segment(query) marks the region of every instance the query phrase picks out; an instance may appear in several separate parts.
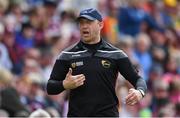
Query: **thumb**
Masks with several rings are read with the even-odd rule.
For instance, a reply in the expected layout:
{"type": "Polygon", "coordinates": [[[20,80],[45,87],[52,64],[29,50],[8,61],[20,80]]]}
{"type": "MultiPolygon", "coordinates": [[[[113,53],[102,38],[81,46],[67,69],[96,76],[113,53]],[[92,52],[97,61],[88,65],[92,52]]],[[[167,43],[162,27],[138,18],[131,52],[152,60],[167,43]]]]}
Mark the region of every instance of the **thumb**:
{"type": "Polygon", "coordinates": [[[66,76],[68,76],[66,77],[72,76],[72,69],[70,67],[69,70],[66,76]]]}

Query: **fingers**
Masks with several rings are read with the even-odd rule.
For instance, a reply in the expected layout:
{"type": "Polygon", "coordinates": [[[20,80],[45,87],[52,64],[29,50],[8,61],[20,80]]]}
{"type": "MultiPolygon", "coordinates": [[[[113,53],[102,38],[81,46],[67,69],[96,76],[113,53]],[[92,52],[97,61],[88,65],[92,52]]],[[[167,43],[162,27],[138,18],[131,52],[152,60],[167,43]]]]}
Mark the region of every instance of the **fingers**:
{"type": "Polygon", "coordinates": [[[66,79],[63,80],[63,85],[65,89],[74,89],[84,84],[85,78],[86,77],[82,74],[73,76],[69,74],[71,74],[71,72],[68,72],[66,79]]]}
{"type": "Polygon", "coordinates": [[[127,97],[126,98],[126,104],[129,105],[133,105],[137,103],[138,101],[137,90],[134,89],[130,89],[127,97]]]}
{"type": "Polygon", "coordinates": [[[83,85],[85,80],[85,76],[83,75],[81,76],[75,80],[76,85],[77,87],[83,85]]]}
{"type": "Polygon", "coordinates": [[[80,86],[84,84],[85,78],[86,77],[82,74],[80,74],[78,75],[72,76],[71,79],[72,83],[73,83],[75,88],[80,86]]]}
{"type": "Polygon", "coordinates": [[[134,105],[136,103],[136,99],[135,95],[131,94],[131,95],[127,97],[126,102],[127,105],[134,105]]]}
{"type": "Polygon", "coordinates": [[[135,99],[135,97],[133,93],[132,93],[128,94],[128,96],[126,98],[126,104],[130,105],[134,105],[132,104],[135,99]]]}
{"type": "Polygon", "coordinates": [[[70,67],[69,70],[67,74],[66,73],[66,77],[72,76],[72,69],[70,67]]]}
{"type": "Polygon", "coordinates": [[[127,95],[126,100],[129,100],[133,95],[133,89],[131,88],[128,93],[128,97],[127,95]]]}
{"type": "Polygon", "coordinates": [[[79,75],[75,80],[76,82],[80,82],[85,80],[85,76],[82,74],[83,75],[79,75]]]}

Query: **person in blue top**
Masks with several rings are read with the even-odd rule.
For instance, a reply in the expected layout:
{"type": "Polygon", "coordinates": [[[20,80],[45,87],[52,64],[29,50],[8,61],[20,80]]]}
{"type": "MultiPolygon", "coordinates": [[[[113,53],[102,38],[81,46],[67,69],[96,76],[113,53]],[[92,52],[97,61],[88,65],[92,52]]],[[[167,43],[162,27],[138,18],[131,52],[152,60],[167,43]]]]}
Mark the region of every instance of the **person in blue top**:
{"type": "Polygon", "coordinates": [[[34,47],[35,45],[34,30],[32,25],[28,22],[27,23],[23,23],[22,26],[22,27],[21,31],[16,33],[16,44],[26,50],[26,49],[34,47]]]}
{"type": "Polygon", "coordinates": [[[150,27],[158,30],[160,29],[155,20],[154,18],[147,13],[142,9],[140,7],[141,1],[137,0],[132,0],[130,1],[128,6],[122,7],[119,9],[118,18],[118,26],[120,33],[120,34],[127,35],[135,36],[140,32],[141,24],[144,22],[146,22],[150,27]]]}

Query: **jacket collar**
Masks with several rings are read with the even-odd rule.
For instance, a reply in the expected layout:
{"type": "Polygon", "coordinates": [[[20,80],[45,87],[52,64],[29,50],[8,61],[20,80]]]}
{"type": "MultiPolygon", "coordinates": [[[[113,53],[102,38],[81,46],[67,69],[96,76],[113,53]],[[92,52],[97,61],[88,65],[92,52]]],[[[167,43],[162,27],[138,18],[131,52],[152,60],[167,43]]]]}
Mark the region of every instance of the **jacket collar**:
{"type": "MultiPolygon", "coordinates": [[[[109,47],[107,42],[103,39],[101,37],[101,43],[99,47],[97,48],[100,49],[107,49],[109,47]]],[[[86,49],[87,51],[88,48],[84,46],[83,42],[82,41],[81,39],[78,44],[78,47],[84,49],[86,49]]]]}

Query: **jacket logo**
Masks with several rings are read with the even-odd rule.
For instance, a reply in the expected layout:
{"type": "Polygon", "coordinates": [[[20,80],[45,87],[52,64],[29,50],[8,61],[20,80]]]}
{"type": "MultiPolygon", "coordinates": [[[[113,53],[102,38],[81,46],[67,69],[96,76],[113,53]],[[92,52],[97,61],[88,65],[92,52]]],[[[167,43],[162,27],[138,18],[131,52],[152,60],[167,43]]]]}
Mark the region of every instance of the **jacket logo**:
{"type": "Polygon", "coordinates": [[[101,63],[104,68],[110,68],[111,64],[108,60],[102,60],[101,63]]]}
{"type": "Polygon", "coordinates": [[[71,67],[74,68],[78,67],[79,66],[83,66],[83,64],[84,66],[83,61],[79,61],[81,62],[75,62],[71,63],[71,67]]]}
{"type": "Polygon", "coordinates": [[[72,57],[77,57],[82,55],[79,54],[75,54],[77,55],[72,55],[72,57]]]}

